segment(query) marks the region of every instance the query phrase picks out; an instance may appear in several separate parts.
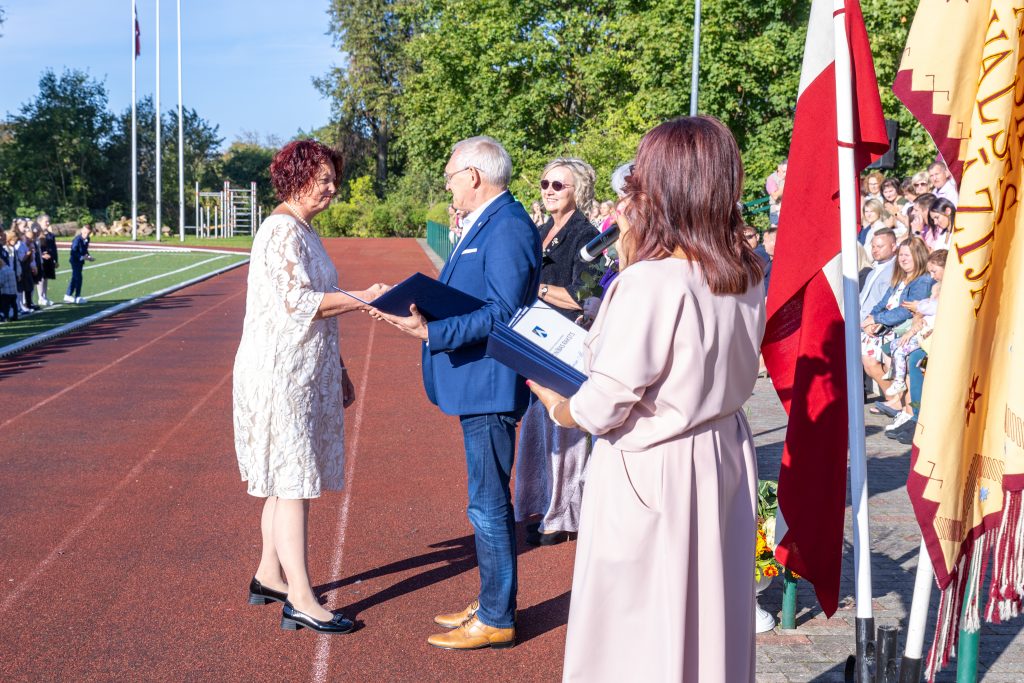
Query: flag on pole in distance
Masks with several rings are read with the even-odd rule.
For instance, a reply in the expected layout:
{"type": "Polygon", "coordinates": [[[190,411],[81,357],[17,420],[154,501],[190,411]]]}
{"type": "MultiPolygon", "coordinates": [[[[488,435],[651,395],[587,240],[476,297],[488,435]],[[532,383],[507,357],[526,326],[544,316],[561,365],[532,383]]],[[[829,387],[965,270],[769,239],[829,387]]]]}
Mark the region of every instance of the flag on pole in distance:
{"type": "Polygon", "coordinates": [[[136,59],[141,53],[141,37],[137,14],[137,8],[133,6],[134,25],[135,37],[135,53],[136,59]]]}
{"type": "MultiPolygon", "coordinates": [[[[811,8],[771,282],[767,304],[768,322],[762,350],[774,386],[789,417],[778,486],[778,498],[781,526],[776,556],[787,567],[812,583],[824,613],[830,617],[838,607],[847,481],[848,428],[842,296],[838,151],[835,61],[834,3],[830,0],[815,0],[811,8]]],[[[887,151],[888,142],[872,58],[858,1],[847,0],[845,18],[852,72],[854,140],[841,142],[853,145],[858,171],[887,151]]],[[[841,208],[859,216],[858,205],[841,208]]]]}
{"type": "Polygon", "coordinates": [[[934,642],[928,660],[929,676],[946,663],[955,648],[959,628],[972,632],[979,630],[981,586],[991,560],[991,574],[986,618],[997,621],[1019,615],[1024,607],[1024,391],[1024,210],[1022,192],[1022,139],[1024,135],[1024,69],[1020,38],[1024,23],[1022,3],[993,0],[965,3],[924,0],[917,10],[893,90],[930,133],[959,184],[959,202],[930,349],[907,487],[942,593],[934,642]]]}

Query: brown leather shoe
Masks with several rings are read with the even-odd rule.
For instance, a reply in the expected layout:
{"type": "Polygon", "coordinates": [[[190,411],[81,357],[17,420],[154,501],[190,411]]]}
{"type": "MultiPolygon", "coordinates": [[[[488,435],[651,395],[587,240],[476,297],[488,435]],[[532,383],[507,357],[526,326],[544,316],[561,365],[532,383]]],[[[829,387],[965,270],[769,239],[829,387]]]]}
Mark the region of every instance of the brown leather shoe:
{"type": "Polygon", "coordinates": [[[475,615],[479,608],[479,602],[475,600],[463,610],[459,612],[439,615],[434,618],[434,622],[443,627],[451,629],[456,628],[475,615]]]}
{"type": "Polygon", "coordinates": [[[428,643],[439,648],[458,650],[474,650],[488,647],[495,648],[509,648],[515,646],[515,628],[497,628],[486,625],[474,615],[467,620],[459,627],[445,633],[434,635],[428,638],[428,643]]]}

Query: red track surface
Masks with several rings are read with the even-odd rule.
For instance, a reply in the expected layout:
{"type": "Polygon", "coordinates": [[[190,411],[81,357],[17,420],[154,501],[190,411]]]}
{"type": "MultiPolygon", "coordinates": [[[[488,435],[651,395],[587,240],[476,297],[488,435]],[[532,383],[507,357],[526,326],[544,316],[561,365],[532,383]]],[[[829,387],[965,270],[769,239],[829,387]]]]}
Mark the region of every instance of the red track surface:
{"type": "MultiPolygon", "coordinates": [[[[0,680],[294,680],[403,681],[488,680],[553,681],[560,677],[574,544],[534,550],[520,542],[519,645],[510,651],[448,652],[426,645],[435,613],[463,608],[479,589],[471,530],[467,519],[464,457],[457,420],[443,415],[426,400],[420,378],[418,345],[389,327],[356,313],[342,317],[343,352],[357,382],[358,402],[346,412],[347,491],[326,495],[311,506],[311,574],[329,605],[357,618],[363,628],[345,637],[281,631],[279,606],[248,606],[245,592],[258,558],[260,501],[247,496],[236,467],[231,428],[231,368],[241,329],[247,268],[240,268],[0,363],[0,604],[0,680]]],[[[343,286],[358,287],[434,270],[415,240],[328,240],[343,286]]]]}

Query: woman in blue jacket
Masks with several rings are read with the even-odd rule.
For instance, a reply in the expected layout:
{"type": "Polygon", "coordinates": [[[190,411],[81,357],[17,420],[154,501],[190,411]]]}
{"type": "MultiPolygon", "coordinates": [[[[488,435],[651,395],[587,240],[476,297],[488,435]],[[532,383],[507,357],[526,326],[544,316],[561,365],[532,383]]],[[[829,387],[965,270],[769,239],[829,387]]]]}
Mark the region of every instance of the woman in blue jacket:
{"type": "MultiPolygon", "coordinates": [[[[883,394],[890,384],[884,377],[886,369],[883,365],[883,349],[895,338],[904,331],[899,328],[909,326],[912,316],[911,312],[900,305],[907,301],[916,301],[929,298],[934,281],[927,273],[928,248],[921,238],[913,237],[903,242],[897,250],[897,266],[894,270],[890,287],[862,323],[862,358],[865,371],[879,386],[883,394]]],[[[901,405],[890,405],[894,412],[900,409],[901,405]]]]}

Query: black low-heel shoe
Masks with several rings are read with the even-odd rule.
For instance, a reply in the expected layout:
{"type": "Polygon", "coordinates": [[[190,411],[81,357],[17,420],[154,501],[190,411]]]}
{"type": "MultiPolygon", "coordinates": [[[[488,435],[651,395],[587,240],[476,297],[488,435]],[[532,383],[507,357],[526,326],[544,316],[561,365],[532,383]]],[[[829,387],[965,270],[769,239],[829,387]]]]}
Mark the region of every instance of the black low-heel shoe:
{"type": "Polygon", "coordinates": [[[526,535],[526,542],[531,545],[536,546],[548,546],[557,545],[567,541],[575,539],[577,535],[575,532],[562,531],[550,533],[535,533],[526,535]]]}
{"type": "Polygon", "coordinates": [[[287,599],[287,593],[278,591],[265,587],[254,577],[251,581],[249,589],[249,596],[248,603],[254,605],[265,605],[274,602],[284,603],[287,599]]]}
{"type": "Polygon", "coordinates": [[[355,627],[355,623],[340,614],[336,614],[328,621],[320,621],[306,614],[296,610],[289,602],[285,601],[282,613],[281,628],[285,630],[299,630],[303,628],[308,628],[320,633],[337,634],[345,634],[351,632],[355,627]]]}

